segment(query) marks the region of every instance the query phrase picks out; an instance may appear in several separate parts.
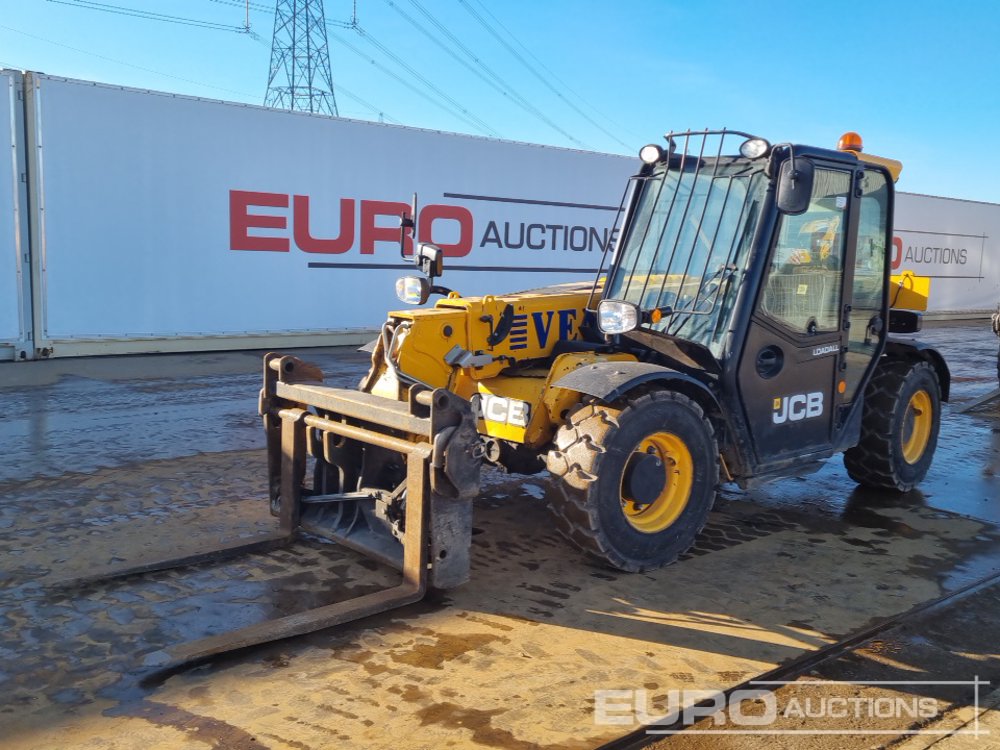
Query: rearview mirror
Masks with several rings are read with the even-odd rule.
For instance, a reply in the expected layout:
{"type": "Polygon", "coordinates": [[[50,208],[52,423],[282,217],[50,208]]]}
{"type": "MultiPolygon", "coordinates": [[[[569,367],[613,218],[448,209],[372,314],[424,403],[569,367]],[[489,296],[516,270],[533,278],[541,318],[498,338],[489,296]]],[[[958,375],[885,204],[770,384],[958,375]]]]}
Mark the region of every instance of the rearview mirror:
{"type": "Polygon", "coordinates": [[[801,157],[794,159],[789,159],[782,163],[779,174],[777,190],[777,204],[778,210],[785,214],[797,215],[806,211],[810,203],[815,175],[813,163],[807,159],[801,157]]]}

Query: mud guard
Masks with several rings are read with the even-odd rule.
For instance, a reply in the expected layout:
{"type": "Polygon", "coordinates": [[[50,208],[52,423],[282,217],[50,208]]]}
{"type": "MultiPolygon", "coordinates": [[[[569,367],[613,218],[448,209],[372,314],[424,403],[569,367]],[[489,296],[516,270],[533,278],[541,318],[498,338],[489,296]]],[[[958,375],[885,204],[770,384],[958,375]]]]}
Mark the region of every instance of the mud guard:
{"type": "Polygon", "coordinates": [[[949,402],[951,376],[950,371],[943,357],[938,350],[926,343],[915,339],[901,339],[889,337],[886,345],[885,354],[892,357],[903,358],[914,358],[926,361],[934,367],[941,387],[941,401],[949,402]]]}
{"type": "Polygon", "coordinates": [[[721,412],[717,398],[705,384],[693,377],[667,367],[645,362],[610,361],[599,362],[576,369],[556,381],[552,386],[580,392],[607,402],[615,401],[642,384],[656,382],[683,392],[701,402],[707,399],[712,411],[721,412]]]}

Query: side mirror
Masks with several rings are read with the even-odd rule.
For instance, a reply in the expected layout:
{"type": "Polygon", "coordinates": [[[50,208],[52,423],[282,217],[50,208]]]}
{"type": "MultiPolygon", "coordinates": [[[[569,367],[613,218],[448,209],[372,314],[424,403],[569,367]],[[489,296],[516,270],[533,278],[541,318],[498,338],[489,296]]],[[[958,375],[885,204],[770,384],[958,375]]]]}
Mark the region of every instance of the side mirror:
{"type": "Polygon", "coordinates": [[[777,207],[783,214],[797,215],[807,211],[812,193],[815,174],[813,163],[807,159],[799,157],[795,159],[788,159],[782,163],[779,174],[777,190],[777,207]]]}
{"type": "Polygon", "coordinates": [[[419,243],[413,257],[414,262],[426,276],[432,279],[443,275],[443,252],[441,248],[431,243],[419,243]]]}

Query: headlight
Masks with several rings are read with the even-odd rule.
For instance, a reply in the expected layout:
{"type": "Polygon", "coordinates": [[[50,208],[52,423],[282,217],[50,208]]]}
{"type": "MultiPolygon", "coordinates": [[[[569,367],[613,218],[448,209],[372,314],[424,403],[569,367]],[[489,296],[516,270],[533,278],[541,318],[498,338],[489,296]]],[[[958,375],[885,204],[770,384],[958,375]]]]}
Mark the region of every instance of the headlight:
{"type": "Polygon", "coordinates": [[[750,159],[760,158],[768,153],[770,149],[770,144],[765,139],[759,138],[752,138],[742,143],[740,147],[740,154],[744,157],[750,159]]]}
{"type": "Polygon", "coordinates": [[[662,158],[663,154],[662,148],[656,144],[648,144],[640,149],[639,155],[641,160],[648,165],[654,164],[662,158]]]}
{"type": "Polygon", "coordinates": [[[430,282],[426,277],[406,276],[398,279],[395,284],[397,297],[404,303],[414,305],[420,305],[425,303],[430,295],[430,282]]]}
{"type": "Polygon", "coordinates": [[[598,306],[598,325],[601,331],[607,334],[621,334],[635,329],[639,325],[640,315],[638,307],[634,304],[628,302],[616,300],[602,300],[598,306]]]}

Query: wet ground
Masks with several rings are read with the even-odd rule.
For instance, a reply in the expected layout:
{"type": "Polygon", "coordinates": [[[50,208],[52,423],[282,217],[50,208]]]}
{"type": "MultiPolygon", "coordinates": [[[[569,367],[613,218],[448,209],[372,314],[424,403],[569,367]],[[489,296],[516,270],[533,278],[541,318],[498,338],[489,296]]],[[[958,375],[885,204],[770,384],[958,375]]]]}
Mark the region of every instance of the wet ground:
{"type": "MultiPolygon", "coordinates": [[[[626,576],[589,565],[552,532],[544,504],[547,478],[490,475],[476,509],[472,582],[441,601],[426,602],[361,623],[236,655],[166,679],[141,669],[141,656],[164,646],[389,586],[397,575],[334,545],[307,539],[273,552],[79,589],[59,588],[58,581],[147,554],[172,553],[266,535],[275,528],[264,502],[263,443],[256,408],[260,361],[258,352],[0,364],[0,697],[0,732],[5,747],[375,747],[388,746],[591,747],[624,733],[621,727],[594,724],[594,690],[617,688],[727,687],[1000,569],[1000,416],[996,409],[964,416],[947,407],[936,462],[922,488],[896,498],[856,490],[837,460],[812,476],[778,482],[749,492],[727,489],[695,549],[679,564],[650,575],[626,576]]],[[[955,376],[952,395],[959,404],[995,387],[996,340],[984,325],[932,328],[922,336],[942,348],[955,376]]],[[[340,349],[302,352],[323,368],[331,385],[353,386],[366,367],[366,356],[340,349]]]]}

